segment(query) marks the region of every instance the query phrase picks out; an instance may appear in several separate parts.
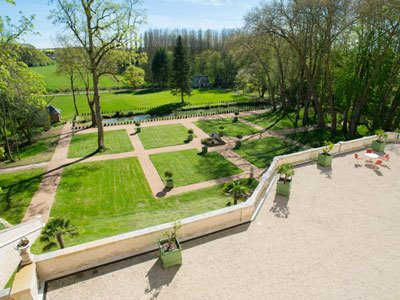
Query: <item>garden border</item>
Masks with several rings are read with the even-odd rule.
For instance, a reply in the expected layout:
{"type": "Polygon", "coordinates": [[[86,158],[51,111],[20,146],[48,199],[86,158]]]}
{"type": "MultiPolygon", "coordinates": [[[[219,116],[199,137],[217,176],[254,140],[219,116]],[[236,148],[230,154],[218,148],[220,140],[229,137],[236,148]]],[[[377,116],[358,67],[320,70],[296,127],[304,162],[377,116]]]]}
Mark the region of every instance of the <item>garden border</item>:
{"type": "MultiPolygon", "coordinates": [[[[38,276],[42,282],[64,276],[115,261],[157,249],[157,241],[165,232],[173,227],[174,221],[155,226],[118,235],[103,239],[39,255],[35,258],[38,276]]],[[[185,241],[245,223],[253,221],[271,189],[272,185],[275,181],[278,167],[284,163],[291,163],[298,165],[315,160],[322,147],[281,156],[276,156],[267,170],[263,175],[256,189],[247,201],[234,206],[220,209],[180,220],[182,225],[179,236],[181,241],[185,241]]],[[[371,142],[376,139],[376,135],[350,141],[336,143],[332,151],[333,154],[341,154],[350,152],[370,146],[371,142]]],[[[388,133],[388,142],[400,142],[400,133],[388,133]]]]}

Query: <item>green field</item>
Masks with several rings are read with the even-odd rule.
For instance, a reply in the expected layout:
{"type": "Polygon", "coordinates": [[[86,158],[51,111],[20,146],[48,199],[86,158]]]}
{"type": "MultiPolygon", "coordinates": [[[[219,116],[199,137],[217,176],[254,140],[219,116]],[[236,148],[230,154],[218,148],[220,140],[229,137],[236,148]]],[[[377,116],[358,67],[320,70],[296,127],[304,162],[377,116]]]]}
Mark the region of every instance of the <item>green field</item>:
{"type": "Polygon", "coordinates": [[[216,152],[210,152],[204,155],[198,155],[198,150],[194,149],[179,151],[149,155],[159,175],[165,180],[164,173],[167,170],[171,170],[173,174],[174,186],[178,187],[214,179],[225,177],[243,172],[241,169],[227,160],[220,154],[216,152]]]}
{"type": "MultiPolygon", "coordinates": [[[[43,76],[43,78],[47,92],[49,93],[54,92],[61,92],[65,91],[70,92],[70,81],[68,75],[59,75],[56,73],[57,69],[57,63],[52,65],[39,67],[30,67],[29,70],[33,71],[43,76]]],[[[119,88],[123,88],[125,86],[121,83],[118,83],[113,79],[104,75],[100,80],[99,85],[99,89],[119,88]]],[[[76,89],[84,90],[85,88],[83,81],[77,78],[75,85],[76,89]]]]}
{"type": "MultiPolygon", "coordinates": [[[[225,207],[230,198],[221,194],[221,185],[169,197],[158,199],[154,198],[137,158],[129,158],[127,159],[113,160],[89,163],[76,164],[65,168],[56,195],[56,200],[51,211],[50,217],[63,217],[71,219],[72,224],[78,227],[80,235],[72,239],[65,237],[66,246],[70,246],[107,237],[180,219],[225,207]]],[[[35,253],[40,253],[43,246],[38,240],[31,249],[35,253]]],[[[255,188],[257,182],[253,181],[250,187],[255,188]]]]}
{"type": "Polygon", "coordinates": [[[270,164],[275,156],[287,154],[297,152],[303,149],[288,143],[278,138],[270,137],[261,139],[250,140],[242,142],[241,148],[233,150],[236,152],[248,161],[254,165],[259,168],[267,168],[270,164]]]}
{"type": "Polygon", "coordinates": [[[209,134],[212,133],[218,133],[221,131],[218,126],[224,126],[223,132],[224,136],[231,137],[236,137],[239,133],[243,136],[254,134],[260,132],[260,131],[244,123],[239,121],[233,123],[233,118],[219,118],[221,119],[216,119],[197,121],[193,123],[200,128],[205,132],[209,134]]]}
{"type": "Polygon", "coordinates": [[[75,134],[72,138],[69,148],[68,154],[67,158],[72,158],[83,157],[91,155],[100,155],[116,153],[129,152],[134,150],[126,130],[124,128],[120,130],[104,131],[104,143],[106,148],[104,151],[96,153],[97,145],[97,132],[84,134],[75,134]]]}
{"type": "MultiPolygon", "coordinates": [[[[144,149],[150,149],[171,146],[175,145],[184,144],[188,137],[188,129],[180,124],[172,124],[170,125],[164,125],[145,127],[141,128],[141,131],[138,135],[143,145],[144,149]]],[[[197,137],[194,134],[193,137],[197,137]]]]}
{"type": "MultiPolygon", "coordinates": [[[[21,160],[17,160],[16,162],[11,162],[10,160],[0,161],[0,169],[3,168],[15,167],[25,165],[34,164],[42,162],[50,161],[51,158],[55,150],[59,140],[61,132],[62,127],[56,127],[43,134],[34,144],[27,146],[19,148],[21,160]]],[[[17,159],[15,152],[14,154],[14,158],[17,159]]]]}
{"type": "Polygon", "coordinates": [[[13,173],[3,174],[0,175],[0,186],[3,190],[0,196],[0,217],[5,219],[10,223],[14,225],[20,223],[30,203],[32,198],[38,187],[41,181],[44,169],[32,169],[34,170],[22,171],[13,173]]]}
{"type": "MultiPolygon", "coordinates": [[[[174,103],[180,104],[180,95],[173,96],[170,91],[156,90],[141,90],[143,91],[127,92],[117,92],[100,94],[100,97],[102,112],[113,111],[142,108],[143,107],[152,107],[174,103]]],[[[216,90],[193,90],[191,97],[185,97],[185,101],[189,103],[201,104],[202,103],[210,103],[222,101],[235,101],[247,98],[227,92],[216,90]]],[[[61,113],[63,120],[71,120],[75,115],[72,96],[56,96],[52,102],[52,105],[61,109],[61,113]]],[[[85,95],[77,95],[77,105],[80,113],[91,113],[85,95]]]]}
{"type": "MultiPolygon", "coordinates": [[[[241,118],[247,121],[262,127],[268,130],[279,130],[293,128],[295,127],[296,112],[290,112],[285,116],[282,115],[281,111],[274,112],[268,112],[260,114],[249,115],[245,116],[241,116],[241,118]]],[[[301,112],[300,117],[298,123],[298,127],[303,126],[301,120],[302,120],[303,112],[301,112]]],[[[311,119],[312,115],[309,114],[311,119]]]]}

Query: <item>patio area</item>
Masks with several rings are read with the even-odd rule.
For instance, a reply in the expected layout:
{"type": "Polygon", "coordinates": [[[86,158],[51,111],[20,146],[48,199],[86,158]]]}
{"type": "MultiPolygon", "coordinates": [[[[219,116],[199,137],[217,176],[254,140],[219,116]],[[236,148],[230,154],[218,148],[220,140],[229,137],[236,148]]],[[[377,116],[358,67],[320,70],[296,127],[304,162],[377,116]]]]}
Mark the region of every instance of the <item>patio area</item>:
{"type": "MultiPolygon", "coordinates": [[[[362,160],[356,160],[353,153],[334,157],[332,169],[319,167],[314,162],[296,168],[290,199],[275,195],[275,186],[271,191],[254,222],[183,243],[183,265],[164,271],[156,251],[47,282],[46,299],[258,299],[263,298],[276,299],[335,298],[400,299],[400,259],[400,144],[389,144],[386,151],[390,156],[390,161],[378,166],[366,162],[366,157],[362,160]]],[[[365,150],[356,152],[362,154],[365,150]]]]}

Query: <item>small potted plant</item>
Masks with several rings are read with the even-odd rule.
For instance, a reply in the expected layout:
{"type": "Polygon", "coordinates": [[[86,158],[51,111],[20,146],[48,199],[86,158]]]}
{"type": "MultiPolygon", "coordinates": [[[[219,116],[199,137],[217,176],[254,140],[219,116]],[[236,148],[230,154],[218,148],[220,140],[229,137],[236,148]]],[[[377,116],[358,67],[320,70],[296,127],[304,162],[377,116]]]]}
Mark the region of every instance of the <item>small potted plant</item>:
{"type": "Polygon", "coordinates": [[[294,174],[293,166],[289,163],[285,163],[287,164],[283,164],[278,167],[278,174],[280,174],[280,178],[278,179],[276,193],[277,194],[289,197],[290,196],[291,184],[291,178],[292,178],[294,174]]]}
{"type": "Polygon", "coordinates": [[[193,129],[189,129],[188,132],[188,136],[187,141],[190,142],[193,140],[193,133],[194,133],[193,129]]]}
{"type": "Polygon", "coordinates": [[[140,127],[141,123],[139,121],[135,121],[136,131],[136,133],[140,133],[141,132],[141,128],[140,127]]]}
{"type": "Polygon", "coordinates": [[[166,187],[170,189],[172,189],[174,187],[174,183],[172,178],[173,176],[173,175],[172,171],[168,170],[167,169],[164,173],[164,176],[167,178],[166,183],[166,187]]]}
{"type": "Polygon", "coordinates": [[[376,130],[375,133],[377,136],[377,140],[373,141],[372,145],[372,149],[378,152],[383,152],[385,149],[386,141],[386,137],[387,139],[388,135],[384,130],[380,129],[381,130],[376,130]]]}
{"type": "Polygon", "coordinates": [[[235,146],[234,149],[239,149],[241,146],[241,140],[243,136],[240,134],[239,133],[236,137],[239,139],[235,142],[235,146]]]}
{"type": "Polygon", "coordinates": [[[182,248],[177,237],[177,233],[181,226],[178,222],[175,222],[172,230],[165,233],[166,238],[158,241],[159,251],[160,257],[162,261],[164,270],[170,267],[175,265],[182,264],[182,248]]]}
{"type": "Polygon", "coordinates": [[[220,125],[222,126],[219,126],[220,132],[217,134],[221,137],[225,134],[223,132],[224,126],[220,125]]]}
{"type": "Polygon", "coordinates": [[[333,157],[333,155],[329,153],[332,149],[333,149],[334,145],[332,142],[328,141],[324,141],[325,146],[322,150],[322,153],[318,153],[318,157],[317,161],[318,165],[325,167],[331,166],[333,157]]]}
{"type": "Polygon", "coordinates": [[[206,138],[202,138],[204,139],[201,139],[201,144],[203,145],[202,150],[202,152],[200,153],[205,154],[208,152],[208,140],[206,138]]]}

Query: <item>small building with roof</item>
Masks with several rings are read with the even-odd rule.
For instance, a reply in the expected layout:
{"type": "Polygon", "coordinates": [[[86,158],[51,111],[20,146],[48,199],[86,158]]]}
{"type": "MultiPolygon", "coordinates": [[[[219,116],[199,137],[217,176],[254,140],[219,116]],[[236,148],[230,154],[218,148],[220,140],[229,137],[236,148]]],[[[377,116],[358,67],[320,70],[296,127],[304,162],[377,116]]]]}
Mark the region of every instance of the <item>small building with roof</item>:
{"type": "Polygon", "coordinates": [[[47,109],[49,114],[50,122],[53,123],[61,122],[61,110],[53,106],[47,106],[47,109]]]}
{"type": "Polygon", "coordinates": [[[210,85],[209,81],[208,76],[202,75],[198,75],[200,76],[194,76],[193,79],[192,87],[195,88],[209,88],[210,86],[210,85]]]}

